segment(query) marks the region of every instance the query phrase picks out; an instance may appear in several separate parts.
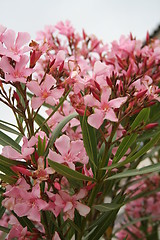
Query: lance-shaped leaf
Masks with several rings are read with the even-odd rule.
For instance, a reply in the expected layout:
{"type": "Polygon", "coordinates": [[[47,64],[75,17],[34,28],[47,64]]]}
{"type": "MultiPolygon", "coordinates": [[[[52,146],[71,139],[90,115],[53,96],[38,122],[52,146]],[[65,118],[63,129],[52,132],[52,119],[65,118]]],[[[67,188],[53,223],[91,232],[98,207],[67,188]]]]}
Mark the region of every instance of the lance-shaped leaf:
{"type": "Polygon", "coordinates": [[[93,206],[93,207],[101,212],[107,212],[112,210],[119,209],[122,205],[123,204],[109,203],[105,203],[103,204],[97,205],[93,206]]]}
{"type": "Polygon", "coordinates": [[[103,168],[103,169],[107,169],[110,170],[108,169],[118,168],[125,165],[125,164],[133,162],[135,160],[143,155],[155,145],[160,138],[160,132],[158,132],[151,140],[140,149],[137,153],[132,156],[129,155],[124,161],[119,163],[113,164],[111,166],[103,168]]]}
{"type": "Polygon", "coordinates": [[[96,136],[95,129],[89,125],[87,121],[87,116],[86,118],[85,114],[81,120],[81,124],[83,139],[84,146],[91,162],[94,166],[96,169],[97,163],[97,147],[96,136]]]}
{"type": "Polygon", "coordinates": [[[70,114],[70,115],[65,117],[56,127],[53,131],[49,141],[46,148],[45,155],[46,156],[48,155],[49,149],[49,148],[53,146],[53,144],[58,136],[60,135],[61,131],[66,124],[72,119],[77,116],[79,115],[75,112],[75,113],[70,114]]]}
{"type": "Polygon", "coordinates": [[[0,129],[1,129],[8,132],[18,135],[20,135],[20,132],[16,131],[15,129],[8,126],[0,122],[0,129]]]}
{"type": "Polygon", "coordinates": [[[145,167],[138,169],[134,169],[123,171],[125,172],[118,173],[106,179],[110,180],[122,178],[131,177],[139,175],[140,175],[156,172],[160,172],[160,163],[156,163],[158,164],[155,164],[145,167]]]}
{"type": "Polygon", "coordinates": [[[145,108],[147,109],[143,109],[138,115],[134,121],[131,126],[131,130],[130,128],[131,133],[130,135],[125,137],[120,144],[118,149],[113,159],[113,163],[117,163],[124,155],[132,144],[134,143],[138,135],[137,133],[132,133],[132,131],[139,127],[139,125],[143,122],[145,123],[147,120],[149,116],[150,111],[149,108],[145,108]]]}
{"type": "Polygon", "coordinates": [[[95,182],[96,180],[94,178],[88,177],[83,174],[78,172],[79,171],[75,171],[66,166],[62,164],[60,164],[49,159],[48,162],[51,167],[57,172],[66,177],[72,179],[79,181],[90,181],[95,182]]]}
{"type": "Polygon", "coordinates": [[[3,146],[11,146],[12,147],[19,152],[21,152],[21,148],[17,142],[16,142],[11,138],[1,131],[0,132],[0,144],[3,146]]]}

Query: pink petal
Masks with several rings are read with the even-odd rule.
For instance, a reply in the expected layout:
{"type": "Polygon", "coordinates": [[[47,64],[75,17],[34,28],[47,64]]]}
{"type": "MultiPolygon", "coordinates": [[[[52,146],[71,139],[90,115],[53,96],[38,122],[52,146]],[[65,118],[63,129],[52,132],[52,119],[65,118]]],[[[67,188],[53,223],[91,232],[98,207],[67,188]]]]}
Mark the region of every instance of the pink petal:
{"type": "Polygon", "coordinates": [[[59,99],[62,95],[64,91],[64,89],[56,89],[58,88],[54,89],[51,91],[51,97],[52,95],[55,99],[59,99]]]}
{"type": "Polygon", "coordinates": [[[63,155],[67,154],[70,149],[70,138],[68,136],[64,135],[61,136],[61,137],[56,140],[55,145],[59,152],[63,155]]]}
{"type": "Polygon", "coordinates": [[[76,193],[76,200],[83,199],[87,194],[87,190],[85,189],[81,189],[78,193],[77,195],[76,193]]]}
{"type": "Polygon", "coordinates": [[[35,109],[39,108],[44,102],[44,100],[39,97],[32,97],[31,104],[32,108],[35,109]]]}
{"type": "Polygon", "coordinates": [[[31,147],[35,145],[38,141],[36,137],[32,136],[30,140],[28,142],[28,147],[31,147]]]}
{"type": "Polygon", "coordinates": [[[73,204],[71,202],[67,202],[64,208],[63,209],[64,212],[68,212],[67,211],[72,209],[73,208],[73,204]]]}
{"type": "Polygon", "coordinates": [[[95,113],[89,116],[88,119],[88,123],[93,127],[97,129],[102,125],[104,117],[104,113],[102,111],[98,111],[98,109],[95,109],[95,113]]]}
{"type": "Polygon", "coordinates": [[[5,146],[2,150],[2,155],[8,158],[10,158],[14,160],[18,159],[22,159],[24,157],[22,155],[10,146],[5,146]]]}
{"type": "Polygon", "coordinates": [[[28,56],[24,55],[23,54],[20,58],[20,61],[16,63],[15,70],[17,71],[18,69],[18,72],[21,72],[28,62],[29,60],[28,56]]]}
{"type": "Polygon", "coordinates": [[[15,33],[13,30],[8,30],[4,33],[3,37],[3,41],[5,45],[8,49],[10,49],[14,47],[15,37],[16,34],[15,33]]]}
{"type": "Polygon", "coordinates": [[[96,61],[94,65],[94,72],[96,76],[102,75],[106,73],[107,66],[103,63],[99,61],[96,61]]]}
{"type": "Polygon", "coordinates": [[[69,168],[72,168],[70,169],[75,170],[75,166],[74,163],[68,161],[67,163],[69,168]]]}
{"type": "Polygon", "coordinates": [[[84,102],[86,106],[93,107],[95,106],[100,107],[100,102],[97,100],[91,95],[88,95],[84,96],[84,102]]]}
{"type": "Polygon", "coordinates": [[[109,103],[108,103],[110,107],[115,108],[119,108],[122,104],[126,102],[127,98],[128,97],[120,97],[109,101],[109,103]]]}
{"type": "Polygon", "coordinates": [[[29,82],[27,84],[28,89],[32,92],[37,96],[40,96],[41,94],[41,89],[38,83],[39,82],[33,81],[29,82]]]}
{"type": "Polygon", "coordinates": [[[27,203],[25,202],[21,203],[17,203],[14,208],[14,212],[20,217],[25,216],[27,215],[30,208],[29,204],[25,204],[27,203]]]}
{"type": "Polygon", "coordinates": [[[5,56],[3,57],[2,58],[0,62],[0,68],[6,73],[11,73],[11,75],[14,71],[14,69],[10,64],[7,57],[5,56]]]}
{"type": "Polygon", "coordinates": [[[30,37],[29,33],[25,32],[18,32],[18,35],[16,39],[16,43],[15,44],[18,49],[19,49],[24,45],[30,41],[30,37]]]}
{"type": "Polygon", "coordinates": [[[114,110],[110,108],[110,110],[109,108],[105,115],[104,119],[107,119],[114,122],[117,122],[118,120],[114,111],[112,111],[114,110]]]}
{"type": "Polygon", "coordinates": [[[48,159],[49,157],[49,159],[59,163],[63,163],[64,161],[63,157],[59,154],[57,154],[57,153],[52,151],[52,150],[49,149],[48,159]]]}
{"type": "Polygon", "coordinates": [[[46,98],[45,101],[46,103],[52,106],[54,106],[56,103],[55,99],[51,96],[50,96],[46,98]]]}
{"type": "Polygon", "coordinates": [[[47,74],[45,79],[41,86],[43,92],[43,90],[47,90],[46,91],[50,90],[50,89],[56,82],[56,81],[52,76],[47,74]]]}
{"type": "Polygon", "coordinates": [[[32,221],[40,222],[41,218],[40,216],[40,212],[37,207],[38,206],[34,206],[34,204],[28,213],[28,218],[32,221]]]}
{"type": "Polygon", "coordinates": [[[80,153],[80,152],[84,147],[83,146],[83,142],[80,140],[75,140],[77,141],[72,141],[71,144],[70,150],[71,154],[76,155],[79,153],[80,153]]]}
{"type": "Polygon", "coordinates": [[[76,208],[81,216],[85,216],[90,212],[90,208],[87,206],[81,203],[77,202],[76,208]]]}
{"type": "Polygon", "coordinates": [[[101,94],[101,99],[102,105],[104,103],[108,103],[109,98],[111,94],[111,88],[109,87],[105,88],[103,88],[102,95],[101,94]]]}

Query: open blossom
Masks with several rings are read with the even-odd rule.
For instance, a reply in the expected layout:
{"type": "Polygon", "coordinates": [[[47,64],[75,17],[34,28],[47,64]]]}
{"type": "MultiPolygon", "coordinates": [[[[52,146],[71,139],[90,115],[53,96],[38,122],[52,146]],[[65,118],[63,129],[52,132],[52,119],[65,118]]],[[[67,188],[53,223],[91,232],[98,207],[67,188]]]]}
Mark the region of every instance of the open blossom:
{"type": "Polygon", "coordinates": [[[4,71],[5,75],[5,81],[7,82],[11,81],[12,82],[19,82],[26,83],[27,77],[31,74],[33,73],[33,69],[26,68],[26,64],[27,64],[29,60],[28,56],[25,55],[21,56],[19,62],[16,63],[15,67],[14,67],[9,63],[9,59],[7,57],[3,56],[0,62],[0,68],[4,71]]]}
{"type": "Polygon", "coordinates": [[[86,197],[87,193],[88,192],[84,189],[81,189],[78,193],[72,196],[70,196],[67,192],[63,191],[59,191],[59,194],[56,194],[56,198],[55,203],[57,205],[61,204],[63,207],[63,211],[65,215],[64,216],[64,220],[67,220],[65,219],[70,218],[72,221],[74,217],[74,212],[76,208],[77,210],[81,216],[85,216],[90,212],[90,208],[87,206],[83,204],[78,200],[80,200],[86,197]]]}
{"type": "Polygon", "coordinates": [[[0,54],[11,58],[17,62],[21,61],[20,60],[20,56],[24,54],[24,53],[29,51],[30,49],[31,48],[27,46],[23,46],[25,45],[29,42],[30,38],[30,36],[28,33],[24,32],[19,32],[17,36],[17,38],[15,32],[12,30],[6,30],[3,35],[0,44],[0,54]],[[15,38],[16,36],[16,40],[15,38]]]}
{"type": "Polygon", "coordinates": [[[60,89],[54,88],[56,89],[51,89],[55,84],[56,82],[54,78],[50,75],[47,74],[45,79],[43,83],[40,86],[37,81],[32,81],[27,83],[27,86],[31,92],[32,92],[37,96],[33,97],[32,96],[31,104],[33,109],[36,109],[40,107],[44,102],[49,104],[51,105],[55,105],[58,101],[58,100],[62,95],[64,91],[64,89],[60,89]]]}
{"type": "Polygon", "coordinates": [[[118,120],[118,119],[114,111],[115,108],[120,108],[121,105],[126,102],[127,98],[128,97],[121,97],[110,100],[109,99],[111,92],[110,88],[104,88],[102,91],[101,97],[101,101],[96,100],[92,95],[86,95],[84,98],[85,104],[90,107],[94,107],[94,113],[89,116],[88,119],[88,123],[92,126],[98,129],[102,124],[105,119],[109,120],[113,122],[117,122],[118,120]]]}
{"type": "Polygon", "coordinates": [[[59,33],[68,37],[72,36],[73,33],[74,35],[74,29],[71,24],[70,21],[66,20],[68,21],[65,21],[65,23],[61,21],[56,24],[55,27],[55,28],[59,30],[59,33]]]}
{"type": "Polygon", "coordinates": [[[75,169],[75,163],[78,162],[82,163],[83,164],[87,164],[88,160],[83,144],[83,141],[79,140],[74,141],[70,141],[70,139],[68,136],[64,135],[63,135],[55,141],[55,145],[60,154],[59,154],[55,152],[50,149],[49,152],[48,158],[56,162],[61,163],[66,163],[71,169],[75,169]]]}

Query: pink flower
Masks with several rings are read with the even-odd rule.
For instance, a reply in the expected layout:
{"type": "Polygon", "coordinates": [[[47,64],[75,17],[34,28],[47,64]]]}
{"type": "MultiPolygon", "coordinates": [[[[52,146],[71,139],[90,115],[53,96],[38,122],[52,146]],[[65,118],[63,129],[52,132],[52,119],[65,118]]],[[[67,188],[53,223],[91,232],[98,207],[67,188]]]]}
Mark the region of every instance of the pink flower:
{"type": "Polygon", "coordinates": [[[27,83],[27,86],[31,92],[32,92],[37,96],[33,97],[32,96],[31,104],[33,109],[36,109],[39,108],[45,101],[47,104],[54,105],[58,102],[58,100],[62,95],[64,91],[64,89],[60,89],[54,88],[56,89],[50,89],[55,85],[56,81],[52,76],[47,74],[45,79],[41,85],[39,85],[37,81],[32,81],[27,83]]]}
{"type": "Polygon", "coordinates": [[[7,82],[11,81],[12,82],[19,82],[26,83],[27,77],[31,74],[33,73],[33,69],[26,68],[26,64],[28,63],[29,58],[27,56],[23,55],[22,57],[21,55],[19,62],[16,63],[15,67],[13,67],[9,62],[9,60],[6,56],[2,57],[0,64],[0,69],[1,67],[5,74],[5,81],[7,82]]]}
{"type": "Polygon", "coordinates": [[[48,158],[56,162],[61,163],[66,163],[71,169],[75,169],[75,163],[78,162],[85,164],[87,164],[88,160],[83,144],[83,141],[79,140],[74,141],[70,141],[70,139],[68,136],[64,135],[63,135],[55,141],[55,145],[60,154],[58,154],[55,152],[51,150],[49,150],[49,153],[48,158]]]}
{"type": "Polygon", "coordinates": [[[115,113],[113,109],[118,108],[124,103],[126,102],[127,98],[128,97],[120,97],[109,101],[109,98],[111,94],[111,89],[109,88],[104,88],[101,95],[101,101],[96,100],[92,95],[86,95],[84,98],[85,104],[90,107],[94,107],[94,114],[91,114],[88,118],[88,122],[89,124],[97,129],[101,126],[104,120],[107,119],[113,122],[117,122],[118,120],[115,113]]]}
{"type": "Polygon", "coordinates": [[[65,23],[61,21],[56,24],[55,27],[55,28],[59,30],[59,33],[68,37],[69,37],[73,35],[75,30],[72,26],[70,22],[71,21],[66,20],[68,21],[65,21],[65,23]]]}
{"type": "Polygon", "coordinates": [[[20,56],[24,54],[24,53],[29,51],[30,49],[30,47],[24,45],[28,43],[30,39],[30,35],[28,33],[24,32],[19,32],[17,37],[15,40],[15,32],[12,30],[8,30],[3,34],[2,39],[3,45],[1,42],[0,45],[0,54],[11,58],[17,62],[21,61],[20,60],[20,56]]]}
{"type": "Polygon", "coordinates": [[[63,191],[59,191],[59,194],[56,194],[56,197],[55,204],[58,205],[60,201],[62,205],[63,203],[63,212],[65,213],[64,220],[67,220],[65,219],[70,218],[72,221],[74,217],[74,211],[76,208],[80,215],[85,217],[90,211],[90,209],[89,207],[85,205],[78,201],[86,197],[87,193],[88,192],[84,189],[81,189],[78,193],[72,196],[70,196],[67,192],[63,191]]]}

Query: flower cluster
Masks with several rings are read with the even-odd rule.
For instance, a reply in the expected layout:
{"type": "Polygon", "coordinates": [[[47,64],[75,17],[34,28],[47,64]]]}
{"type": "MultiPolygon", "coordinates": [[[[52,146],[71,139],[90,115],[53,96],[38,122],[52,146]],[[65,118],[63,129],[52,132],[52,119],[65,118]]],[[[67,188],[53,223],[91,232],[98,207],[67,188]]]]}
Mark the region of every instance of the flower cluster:
{"type": "MultiPolygon", "coordinates": [[[[1,187],[3,191],[2,198],[2,205],[6,210],[7,221],[11,227],[6,239],[12,239],[16,237],[20,239],[70,239],[76,232],[78,239],[82,238],[89,219],[94,223],[94,217],[102,215],[91,209],[93,205],[104,201],[106,194],[106,179],[117,172],[125,170],[131,165],[126,162],[122,168],[112,167],[112,163],[123,162],[129,156],[136,151],[132,145],[133,141],[146,130],[158,126],[157,122],[148,122],[147,113],[142,119],[136,115],[144,109],[148,109],[160,101],[159,93],[160,63],[160,44],[159,40],[149,41],[143,46],[142,42],[134,39],[132,35],[128,37],[122,36],[119,41],[112,42],[111,49],[93,35],[89,35],[83,30],[82,35],[77,33],[68,20],[64,23],[60,22],[54,26],[48,26],[42,31],[38,33],[36,41],[31,41],[28,33],[19,32],[16,37],[15,32],[0,25],[0,101],[13,111],[17,124],[15,131],[8,127],[4,128],[19,136],[14,141],[3,133],[3,138],[10,139],[1,141],[3,148],[0,158],[2,162],[1,187]],[[128,140],[127,146],[118,150],[122,143],[133,134],[134,139],[128,140]],[[47,115],[46,119],[40,115],[40,111],[47,115]],[[11,90],[6,91],[9,85],[11,90]],[[108,170],[109,165],[113,170],[108,170]]],[[[114,197],[120,193],[114,182],[109,195],[114,197]]],[[[148,214],[154,209],[148,209],[148,214]]],[[[6,126],[6,121],[1,124],[6,126]]],[[[152,197],[147,200],[152,202],[152,197]]]]}
{"type": "Polygon", "coordinates": [[[160,218],[159,202],[160,198],[160,192],[155,191],[159,188],[160,180],[160,179],[159,175],[155,175],[155,176],[148,178],[139,181],[127,190],[127,193],[133,195],[131,196],[135,196],[142,193],[143,192],[148,193],[148,192],[152,193],[144,197],[139,198],[127,204],[125,208],[124,222],[122,225],[122,227],[125,222],[126,226],[126,228],[124,224],[124,229],[120,231],[116,235],[118,239],[123,239],[126,237],[127,240],[137,239],[146,239],[150,237],[154,237],[152,238],[158,239],[158,229],[160,218]],[[131,223],[127,225],[126,223],[131,223]]]}

